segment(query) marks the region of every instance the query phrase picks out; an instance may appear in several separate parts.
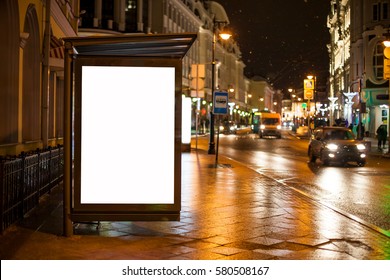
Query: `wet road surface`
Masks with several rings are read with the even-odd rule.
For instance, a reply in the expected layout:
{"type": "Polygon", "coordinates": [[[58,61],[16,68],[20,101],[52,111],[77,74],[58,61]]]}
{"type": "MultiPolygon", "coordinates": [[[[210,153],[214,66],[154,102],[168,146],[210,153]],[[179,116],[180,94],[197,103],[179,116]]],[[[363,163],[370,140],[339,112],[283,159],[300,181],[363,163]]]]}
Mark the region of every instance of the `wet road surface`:
{"type": "MultiPolygon", "coordinates": [[[[353,163],[346,165],[335,164],[331,166],[323,166],[319,160],[315,163],[309,163],[307,155],[308,139],[297,139],[297,138],[285,133],[282,139],[271,138],[267,139],[259,139],[257,135],[252,134],[243,136],[229,135],[220,135],[219,153],[242,163],[259,173],[300,191],[306,194],[313,199],[343,212],[382,230],[390,232],[390,159],[386,158],[370,156],[366,167],[359,167],[353,163]]],[[[208,138],[199,138],[199,147],[206,149],[208,138]]]]}

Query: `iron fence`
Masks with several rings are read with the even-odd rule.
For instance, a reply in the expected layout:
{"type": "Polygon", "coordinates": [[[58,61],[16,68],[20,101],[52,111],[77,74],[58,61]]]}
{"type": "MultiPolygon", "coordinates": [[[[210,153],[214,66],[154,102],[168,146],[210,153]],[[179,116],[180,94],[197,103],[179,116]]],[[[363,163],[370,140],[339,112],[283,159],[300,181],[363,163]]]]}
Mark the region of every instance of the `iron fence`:
{"type": "Polygon", "coordinates": [[[45,150],[38,150],[30,154],[23,153],[15,157],[0,158],[0,193],[1,197],[0,202],[0,234],[8,227],[22,218],[27,213],[38,205],[40,197],[45,194],[50,192],[52,188],[62,181],[63,177],[63,147],[59,146],[45,150]]]}

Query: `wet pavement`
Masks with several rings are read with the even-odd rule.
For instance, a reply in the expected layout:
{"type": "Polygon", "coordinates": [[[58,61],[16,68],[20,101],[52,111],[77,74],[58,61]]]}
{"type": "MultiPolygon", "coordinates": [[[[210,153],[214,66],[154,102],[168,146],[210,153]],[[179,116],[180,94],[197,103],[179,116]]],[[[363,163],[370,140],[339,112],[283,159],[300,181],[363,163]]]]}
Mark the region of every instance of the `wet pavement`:
{"type": "MultiPolygon", "coordinates": [[[[43,197],[39,207],[33,211],[21,222],[12,226],[0,237],[0,259],[51,260],[105,260],[109,259],[124,260],[136,259],[141,260],[278,260],[379,260],[390,259],[390,238],[311,199],[281,184],[269,177],[259,174],[243,165],[222,156],[219,157],[219,164],[215,167],[215,155],[208,155],[205,151],[197,150],[182,154],[182,208],[180,221],[170,222],[102,222],[98,224],[75,224],[73,237],[64,237],[62,226],[62,185],[56,187],[51,194],[43,197]]],[[[377,156],[381,156],[381,151],[375,151],[377,156]]]]}
{"type": "Polygon", "coordinates": [[[366,138],[363,140],[370,144],[369,145],[370,149],[369,150],[369,154],[372,156],[382,156],[388,158],[390,158],[389,147],[387,141],[385,146],[386,147],[378,148],[377,139],[375,138],[366,138]]]}

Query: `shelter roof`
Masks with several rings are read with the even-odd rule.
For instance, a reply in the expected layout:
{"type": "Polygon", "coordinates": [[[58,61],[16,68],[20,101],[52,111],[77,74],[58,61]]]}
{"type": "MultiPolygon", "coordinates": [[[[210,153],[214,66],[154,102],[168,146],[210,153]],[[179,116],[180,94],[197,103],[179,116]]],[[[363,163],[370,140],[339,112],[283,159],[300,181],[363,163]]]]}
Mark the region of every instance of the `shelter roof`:
{"type": "Polygon", "coordinates": [[[196,40],[197,34],[193,33],[181,33],[179,34],[142,34],[111,36],[68,37],[64,38],[66,50],[73,50],[76,55],[97,56],[120,56],[143,57],[160,57],[183,58],[195,40],[196,40]]]}

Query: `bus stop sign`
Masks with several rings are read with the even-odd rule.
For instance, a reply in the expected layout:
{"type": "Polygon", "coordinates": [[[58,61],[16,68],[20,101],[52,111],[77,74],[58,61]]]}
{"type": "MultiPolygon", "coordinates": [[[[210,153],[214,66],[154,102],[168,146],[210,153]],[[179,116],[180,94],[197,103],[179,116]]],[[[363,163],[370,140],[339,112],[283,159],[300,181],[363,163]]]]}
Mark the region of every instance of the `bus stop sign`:
{"type": "Polygon", "coordinates": [[[213,109],[213,114],[218,115],[224,115],[228,114],[228,93],[226,92],[214,92],[213,109]]]}

